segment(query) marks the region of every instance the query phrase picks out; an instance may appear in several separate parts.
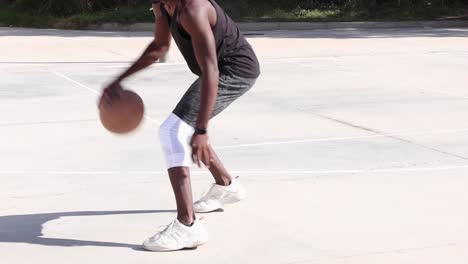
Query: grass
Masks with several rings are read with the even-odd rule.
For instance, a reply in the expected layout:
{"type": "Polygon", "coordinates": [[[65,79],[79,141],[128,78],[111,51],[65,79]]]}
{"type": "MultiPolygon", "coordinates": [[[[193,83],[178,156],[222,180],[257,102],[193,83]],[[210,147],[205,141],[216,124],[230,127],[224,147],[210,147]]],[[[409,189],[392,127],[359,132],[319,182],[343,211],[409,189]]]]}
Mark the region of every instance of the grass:
{"type": "MultiPolygon", "coordinates": [[[[243,22],[269,22],[273,21],[278,22],[305,22],[328,21],[400,21],[423,20],[432,20],[447,16],[455,16],[464,14],[468,11],[468,7],[429,6],[409,7],[395,7],[389,6],[372,10],[350,10],[334,8],[321,10],[297,8],[289,10],[274,8],[269,9],[245,8],[240,10],[231,8],[229,6],[225,9],[236,21],[243,22]]],[[[28,27],[74,29],[85,29],[92,25],[106,23],[111,23],[130,24],[140,22],[150,22],[154,21],[153,15],[148,6],[134,7],[123,7],[105,11],[90,13],[82,13],[64,17],[60,17],[45,15],[41,15],[25,12],[21,12],[10,7],[0,6],[0,26],[28,27]]]]}

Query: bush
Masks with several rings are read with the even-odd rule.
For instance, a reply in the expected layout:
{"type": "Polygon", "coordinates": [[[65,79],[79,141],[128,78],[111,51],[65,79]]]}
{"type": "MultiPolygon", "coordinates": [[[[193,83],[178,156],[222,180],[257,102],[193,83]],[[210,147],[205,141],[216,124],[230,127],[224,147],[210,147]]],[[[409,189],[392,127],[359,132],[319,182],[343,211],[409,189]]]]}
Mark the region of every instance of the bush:
{"type": "Polygon", "coordinates": [[[132,7],[145,5],[149,6],[151,1],[145,0],[0,0],[0,5],[7,5],[24,12],[38,12],[41,14],[45,14],[59,16],[67,16],[80,13],[108,10],[123,6],[132,7]]]}
{"type": "Polygon", "coordinates": [[[47,14],[59,16],[65,16],[82,12],[87,9],[87,0],[32,0],[16,0],[11,4],[14,8],[24,12],[37,12],[40,14],[47,14]]]}
{"type": "MultiPolygon", "coordinates": [[[[216,0],[235,21],[243,21],[369,21],[422,20],[439,18],[443,16],[455,16],[465,14],[468,10],[467,0],[267,0],[216,0]]],[[[85,28],[89,25],[110,22],[126,24],[138,22],[153,22],[153,15],[148,9],[150,4],[150,0],[0,0],[0,25],[6,26],[11,25],[18,26],[43,27],[85,28]]]]}

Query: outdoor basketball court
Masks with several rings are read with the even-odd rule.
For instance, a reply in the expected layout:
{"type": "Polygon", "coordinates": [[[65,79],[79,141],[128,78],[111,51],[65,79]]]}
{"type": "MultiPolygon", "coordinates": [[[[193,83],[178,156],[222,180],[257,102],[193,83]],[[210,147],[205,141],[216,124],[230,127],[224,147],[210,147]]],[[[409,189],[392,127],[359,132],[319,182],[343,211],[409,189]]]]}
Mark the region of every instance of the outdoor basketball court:
{"type": "MultiPolygon", "coordinates": [[[[468,29],[409,29],[288,31],[264,32],[248,37],[261,61],[262,75],[253,89],[211,122],[211,140],[227,167],[248,188],[248,199],[217,213],[199,215],[210,233],[210,241],[199,249],[165,253],[147,252],[140,249],[142,241],[175,218],[175,205],[158,140],[158,125],[170,112],[194,78],[173,46],[168,63],[156,65],[124,83],[143,97],[147,110],[144,125],[134,134],[127,136],[111,136],[98,121],[96,103],[99,91],[144,49],[151,38],[151,33],[126,33],[12,29],[0,28],[0,264],[45,263],[139,263],[276,263],[280,264],[333,263],[380,263],[468,263],[468,29]]],[[[194,168],[193,184],[196,199],[213,180],[207,171],[194,168]]]]}

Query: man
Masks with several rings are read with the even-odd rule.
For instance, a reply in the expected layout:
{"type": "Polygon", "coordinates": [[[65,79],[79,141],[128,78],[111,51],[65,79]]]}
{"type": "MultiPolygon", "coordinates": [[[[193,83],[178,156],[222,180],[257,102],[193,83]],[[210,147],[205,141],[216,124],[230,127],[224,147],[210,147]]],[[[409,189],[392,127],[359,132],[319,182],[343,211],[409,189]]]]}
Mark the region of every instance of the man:
{"type": "Polygon", "coordinates": [[[224,167],[209,143],[207,130],[210,119],[222,111],[232,102],[250,89],[259,75],[259,63],[253,50],[237,27],[214,0],[162,0],[151,2],[155,16],[155,37],[139,59],[103,91],[106,99],[111,101],[121,90],[120,82],[127,77],[147,67],[166,54],[169,48],[172,36],[192,72],[200,77],[190,87],[167,119],[160,126],[160,139],[177,205],[177,218],[162,231],[145,240],[143,244],[145,249],[153,251],[165,251],[196,247],[208,241],[207,231],[194,215],[199,212],[209,212],[222,208],[224,204],[237,202],[245,197],[245,191],[236,179],[233,179],[224,167]],[[199,166],[203,163],[208,168],[215,179],[215,183],[201,199],[193,204],[189,168],[191,160],[199,166]]]}

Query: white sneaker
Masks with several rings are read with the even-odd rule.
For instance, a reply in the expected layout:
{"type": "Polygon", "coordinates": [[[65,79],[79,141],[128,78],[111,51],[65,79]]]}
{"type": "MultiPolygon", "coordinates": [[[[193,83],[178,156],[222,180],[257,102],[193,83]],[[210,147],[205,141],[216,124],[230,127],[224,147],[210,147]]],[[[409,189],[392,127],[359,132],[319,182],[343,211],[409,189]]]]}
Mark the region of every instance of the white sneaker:
{"type": "Polygon", "coordinates": [[[226,204],[234,203],[239,201],[245,199],[246,195],[246,191],[237,179],[232,179],[230,186],[223,186],[213,183],[209,189],[199,200],[194,203],[194,211],[197,213],[202,213],[211,212],[222,208],[226,204]]]}
{"type": "Polygon", "coordinates": [[[168,225],[165,229],[157,233],[153,236],[147,239],[143,243],[143,248],[150,251],[170,251],[183,249],[188,248],[195,248],[207,242],[208,240],[208,235],[207,231],[203,225],[199,220],[195,220],[192,226],[187,226],[181,223],[176,219],[172,223],[168,225]]]}

